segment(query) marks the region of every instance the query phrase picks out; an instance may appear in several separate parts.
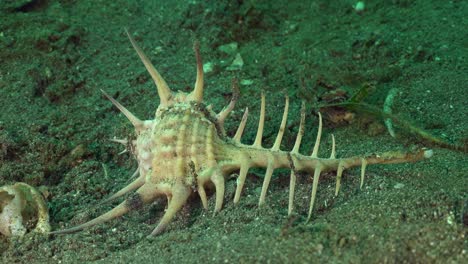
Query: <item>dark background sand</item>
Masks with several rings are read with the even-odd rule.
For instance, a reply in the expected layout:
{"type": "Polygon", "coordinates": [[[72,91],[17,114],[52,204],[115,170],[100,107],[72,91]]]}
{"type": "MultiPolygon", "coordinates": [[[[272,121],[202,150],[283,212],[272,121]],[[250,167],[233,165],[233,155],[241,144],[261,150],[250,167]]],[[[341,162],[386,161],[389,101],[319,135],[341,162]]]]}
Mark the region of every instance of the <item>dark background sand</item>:
{"type": "MultiPolygon", "coordinates": [[[[156,89],[123,32],[126,26],[173,89],[190,91],[195,79],[195,61],[191,45],[196,38],[200,41],[203,60],[215,64],[214,71],[206,75],[206,100],[217,112],[229,102],[231,78],[253,81],[252,85],[241,85],[241,98],[227,125],[228,134],[233,134],[247,105],[251,114],[243,142],[252,142],[255,135],[261,88],[267,92],[267,122],[263,145],[272,146],[281,117],[284,90],[291,96],[290,115],[282,149],[292,149],[298,124],[301,99],[307,98],[311,104],[330,90],[342,89],[349,95],[368,83],[375,88],[365,102],[381,107],[387,92],[392,88],[399,89],[393,105],[395,114],[452,143],[466,144],[468,121],[467,98],[468,1],[430,1],[418,0],[366,1],[365,12],[357,13],[352,6],[354,1],[234,1],[89,1],[3,0],[0,5],[0,185],[23,181],[40,188],[47,196],[53,230],[81,223],[109,210],[112,206],[92,207],[102,199],[124,186],[136,165],[132,156],[118,154],[123,148],[107,140],[113,136],[124,137],[133,133],[131,125],[102,95],[98,89],[104,89],[142,119],[151,118],[158,104],[156,89]],[[240,71],[226,70],[235,56],[222,53],[218,47],[236,41],[245,64],[240,71]],[[301,90],[301,78],[306,88],[301,90]]],[[[359,190],[358,170],[347,170],[339,197],[334,198],[334,175],[321,177],[312,223],[305,224],[311,183],[310,177],[302,177],[297,188],[296,215],[287,218],[288,171],[277,171],[271,184],[265,207],[257,208],[263,170],[252,171],[238,207],[232,204],[235,179],[228,182],[224,209],[215,217],[202,209],[199,199],[193,199],[164,234],[152,240],[146,239],[160,217],[166,203],[151,204],[140,211],[80,233],[46,238],[31,234],[10,242],[0,236],[0,253],[4,263],[72,263],[98,261],[109,263],[152,263],[249,262],[292,263],[309,262],[378,263],[460,263],[466,261],[467,201],[467,157],[463,152],[435,147],[397,128],[398,138],[391,138],[379,119],[371,120],[358,114],[351,123],[337,126],[326,120],[321,155],[329,156],[331,132],[336,136],[339,157],[428,146],[434,147],[434,158],[419,163],[368,167],[364,190],[359,190]]],[[[309,104],[306,134],[302,150],[308,154],[314,139],[317,119],[309,104]]],[[[212,211],[214,199],[209,199],[212,211]]]]}

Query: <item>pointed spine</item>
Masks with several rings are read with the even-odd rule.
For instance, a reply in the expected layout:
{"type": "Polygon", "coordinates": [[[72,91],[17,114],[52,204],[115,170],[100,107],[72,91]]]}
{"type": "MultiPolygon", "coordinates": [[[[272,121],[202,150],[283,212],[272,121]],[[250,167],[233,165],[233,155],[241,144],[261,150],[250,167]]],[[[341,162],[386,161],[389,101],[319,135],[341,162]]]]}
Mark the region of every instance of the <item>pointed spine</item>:
{"type": "Polygon", "coordinates": [[[249,111],[247,107],[244,112],[243,116],[240,123],[235,135],[234,134],[233,140],[237,143],[241,143],[241,141],[240,141],[244,130],[245,128],[246,123],[248,116],[249,111]]]}
{"type": "Polygon", "coordinates": [[[250,167],[250,164],[247,159],[243,159],[241,162],[239,176],[237,180],[237,185],[235,194],[234,199],[234,204],[236,204],[239,202],[242,191],[247,175],[248,171],[250,167]]]}
{"type": "Polygon", "coordinates": [[[224,108],[221,112],[217,114],[217,121],[219,125],[219,126],[222,130],[222,134],[225,134],[224,125],[225,120],[228,116],[230,112],[234,109],[235,105],[239,98],[240,93],[239,90],[238,84],[236,79],[232,79],[232,90],[233,94],[232,95],[231,100],[228,106],[224,108]]]}
{"type": "MultiPolygon", "coordinates": [[[[291,215],[292,213],[294,201],[295,186],[297,177],[294,162],[291,157],[289,161],[291,170],[290,177],[289,202],[288,200],[288,215],[291,215]]],[[[289,153],[292,155],[298,155],[302,138],[304,133],[305,114],[305,103],[306,102],[302,101],[301,108],[301,113],[299,129],[296,138],[294,146],[291,152],[289,153]]]]}
{"type": "Polygon", "coordinates": [[[319,165],[315,168],[314,172],[313,181],[313,185],[311,194],[311,198],[310,203],[308,215],[306,222],[309,222],[311,218],[314,205],[316,197],[317,190],[318,186],[319,179],[322,169],[322,168],[319,162],[319,165]]]}
{"type": "Polygon", "coordinates": [[[150,74],[153,80],[157,87],[158,94],[160,98],[160,104],[164,106],[167,105],[172,96],[172,93],[169,87],[165,81],[147,57],[127,30],[125,31],[133,47],[137,53],[144,65],[147,70],[150,74]]]}
{"type": "Polygon", "coordinates": [[[312,158],[317,158],[319,147],[321,139],[322,129],[322,117],[320,113],[320,112],[318,113],[319,119],[319,125],[316,140],[313,150],[312,154],[311,155],[312,158]]]}
{"type": "Polygon", "coordinates": [[[280,149],[280,147],[282,139],[284,133],[287,120],[289,104],[289,98],[286,94],[285,99],[285,106],[284,110],[280,127],[277,137],[274,144],[272,148],[273,151],[276,151],[280,149]]]}
{"type": "Polygon", "coordinates": [[[265,203],[266,195],[271,179],[274,169],[274,165],[273,157],[270,156],[269,159],[264,178],[264,181],[262,186],[261,193],[259,200],[259,206],[263,205],[265,203]]]}
{"type": "Polygon", "coordinates": [[[258,127],[256,137],[254,142],[252,146],[256,147],[261,148],[263,132],[264,127],[265,113],[265,94],[262,90],[261,99],[261,109],[258,127]]]}
{"type": "Polygon", "coordinates": [[[197,70],[196,83],[195,81],[194,89],[189,95],[189,100],[195,101],[199,103],[203,102],[204,81],[204,77],[203,66],[201,57],[200,52],[200,46],[198,41],[195,41],[194,44],[193,48],[195,53],[196,58],[197,70]]]}
{"type": "MultiPolygon", "coordinates": [[[[141,131],[144,127],[144,122],[139,119],[135,116],[117,101],[101,89],[101,91],[107,99],[111,101],[128,119],[133,125],[136,128],[134,129],[138,132],[141,131]]],[[[119,141],[114,141],[117,142],[119,141]]]]}
{"type": "Polygon", "coordinates": [[[361,160],[361,172],[360,185],[360,189],[362,189],[364,182],[365,171],[366,169],[367,164],[367,160],[363,158],[361,160]]]}
{"type": "Polygon", "coordinates": [[[336,157],[336,151],[335,138],[333,134],[331,135],[332,139],[332,150],[330,155],[330,159],[335,159],[336,157]]]}
{"type": "Polygon", "coordinates": [[[341,184],[342,172],[343,174],[344,168],[344,162],[340,161],[338,164],[336,179],[336,185],[335,196],[338,196],[341,184]]]}

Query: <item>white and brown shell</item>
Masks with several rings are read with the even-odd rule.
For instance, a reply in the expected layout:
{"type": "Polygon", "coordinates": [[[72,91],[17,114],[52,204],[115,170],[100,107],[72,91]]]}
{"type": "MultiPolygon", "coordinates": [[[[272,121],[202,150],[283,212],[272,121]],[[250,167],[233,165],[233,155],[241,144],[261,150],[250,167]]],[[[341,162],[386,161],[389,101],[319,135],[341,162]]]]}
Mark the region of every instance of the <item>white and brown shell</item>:
{"type": "Polygon", "coordinates": [[[267,168],[258,205],[265,203],[267,191],[273,171],[279,168],[286,168],[291,170],[288,214],[292,213],[297,172],[304,172],[314,177],[307,220],[311,218],[320,174],[329,171],[336,171],[336,195],[338,195],[343,170],[357,166],[361,166],[361,187],[363,183],[366,166],[372,164],[412,162],[432,156],[432,151],[425,149],[410,153],[392,152],[362,157],[337,158],[335,154],[335,140],[332,136],[333,146],[330,158],[321,158],[317,156],[321,138],[322,122],[320,113],[318,131],[315,145],[310,155],[304,155],[298,152],[304,132],[305,112],[305,103],[302,104],[299,132],[292,150],[288,151],[280,149],[281,142],[288,114],[289,99],[286,97],[283,117],[275,143],[271,148],[262,147],[262,138],[265,116],[265,95],[261,96],[261,109],[258,128],[255,140],[252,145],[241,144],[241,139],[248,115],[247,108],[234,137],[227,137],[224,128],[224,122],[234,107],[239,95],[238,87],[233,83],[233,96],[229,105],[217,114],[203,103],[203,71],[198,44],[194,44],[197,64],[197,76],[194,89],[191,93],[173,92],[127,31],[132,44],[156,85],[160,100],[160,104],[156,111],[154,119],[142,121],[103,91],[104,95],[128,118],[135,128],[136,140],[113,140],[127,146],[137,159],[139,165],[135,175],[139,175],[134,181],[106,200],[112,200],[130,192],[136,191],[112,210],[90,221],[72,228],[52,232],[52,234],[59,234],[75,232],[118,217],[162,197],[166,197],[168,202],[167,208],[161,220],[151,235],[161,234],[179,210],[186,204],[191,193],[197,192],[206,210],[208,205],[205,189],[207,185],[214,185],[216,194],[214,212],[221,210],[223,204],[226,176],[238,171],[237,187],[233,201],[238,204],[249,169],[256,167],[267,168]]]}

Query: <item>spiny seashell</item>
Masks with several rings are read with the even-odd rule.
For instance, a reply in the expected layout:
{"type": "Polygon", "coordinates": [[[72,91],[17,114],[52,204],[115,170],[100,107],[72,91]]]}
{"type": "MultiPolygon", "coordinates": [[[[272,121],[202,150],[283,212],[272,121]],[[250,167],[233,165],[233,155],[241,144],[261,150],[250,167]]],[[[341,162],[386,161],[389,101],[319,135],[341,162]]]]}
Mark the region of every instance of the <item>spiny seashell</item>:
{"type": "Polygon", "coordinates": [[[8,237],[17,237],[24,236],[27,232],[32,231],[40,233],[48,233],[50,230],[48,209],[42,195],[33,187],[25,183],[17,183],[11,185],[0,187],[0,233],[8,237]]]}
{"type": "Polygon", "coordinates": [[[90,221],[72,228],[53,232],[51,234],[59,234],[75,232],[121,216],[131,210],[141,208],[143,204],[150,203],[159,198],[166,197],[168,201],[168,206],[161,220],[151,235],[161,234],[176,214],[186,203],[191,193],[198,193],[204,208],[209,208],[205,188],[209,185],[215,185],[215,213],[222,209],[225,189],[225,177],[236,171],[240,171],[237,180],[237,187],[233,203],[238,204],[249,169],[254,167],[267,168],[259,200],[259,205],[264,205],[273,170],[281,168],[290,169],[290,187],[288,213],[293,211],[294,192],[298,171],[314,176],[307,220],[311,218],[320,176],[323,172],[336,171],[336,188],[335,195],[338,195],[343,170],[353,167],[361,166],[361,188],[363,184],[366,166],[372,164],[400,163],[417,161],[431,156],[433,151],[425,149],[410,153],[393,152],[345,158],[337,158],[335,153],[335,139],[332,134],[332,150],[329,158],[319,158],[318,154],[322,130],[322,121],[320,113],[318,131],[314,147],[310,155],[299,154],[299,149],[304,132],[304,125],[306,117],[305,103],[302,104],[299,132],[296,138],[295,144],[291,151],[281,150],[280,147],[288,116],[289,98],[285,99],[285,108],[277,137],[272,148],[262,147],[262,139],[265,117],[265,94],[261,95],[261,107],[258,130],[253,145],[242,144],[241,140],[248,114],[246,110],[235,135],[231,138],[226,136],[224,122],[234,107],[239,95],[237,84],[233,84],[233,96],[229,105],[217,114],[203,102],[203,91],[204,87],[202,63],[197,43],[194,45],[197,64],[197,75],[194,90],[188,94],[183,92],[173,92],[127,31],[131,42],[137,53],[155,82],[160,99],[160,104],[156,111],[154,119],[142,121],[111,97],[103,92],[106,97],[128,118],[135,128],[136,140],[114,139],[114,141],[125,145],[138,161],[138,167],[134,175],[140,175],[131,183],[106,200],[109,201],[136,190],[123,202],[108,212],[90,221]]]}

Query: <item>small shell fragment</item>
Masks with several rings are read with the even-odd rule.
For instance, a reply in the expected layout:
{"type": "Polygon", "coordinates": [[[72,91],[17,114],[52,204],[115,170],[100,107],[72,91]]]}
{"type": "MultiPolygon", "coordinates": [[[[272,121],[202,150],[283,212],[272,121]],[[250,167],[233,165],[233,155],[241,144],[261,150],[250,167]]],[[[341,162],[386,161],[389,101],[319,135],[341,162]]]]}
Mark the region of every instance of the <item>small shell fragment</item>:
{"type": "Polygon", "coordinates": [[[48,233],[50,230],[48,209],[42,195],[33,187],[25,183],[20,182],[13,185],[9,185],[0,187],[0,234],[1,234],[7,237],[20,237],[31,231],[34,231],[40,233],[48,233]]]}

